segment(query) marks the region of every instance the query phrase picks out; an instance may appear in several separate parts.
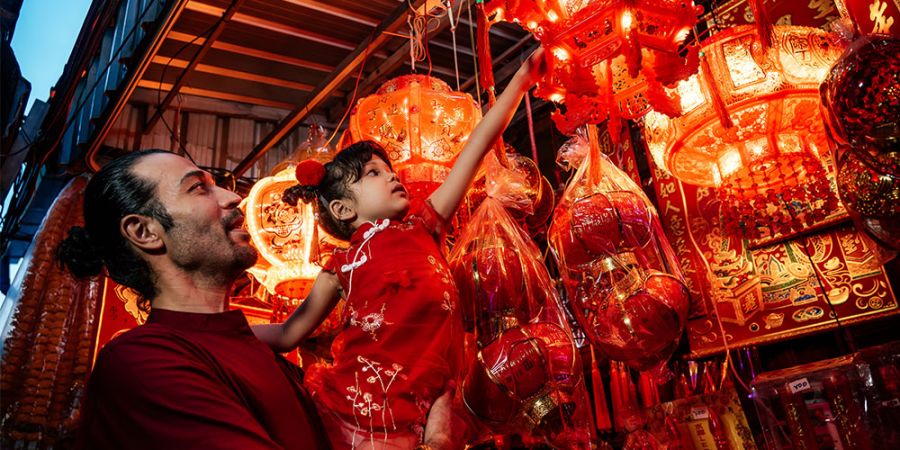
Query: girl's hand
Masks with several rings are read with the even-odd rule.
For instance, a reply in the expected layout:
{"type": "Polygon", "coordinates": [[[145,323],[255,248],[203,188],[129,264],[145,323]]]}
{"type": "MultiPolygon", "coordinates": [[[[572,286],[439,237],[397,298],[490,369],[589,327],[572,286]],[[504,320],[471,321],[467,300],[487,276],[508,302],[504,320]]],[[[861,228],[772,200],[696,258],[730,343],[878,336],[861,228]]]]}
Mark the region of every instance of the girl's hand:
{"type": "Polygon", "coordinates": [[[528,89],[542,79],[548,73],[548,65],[544,56],[545,52],[543,47],[539,47],[523,62],[516,75],[521,81],[523,88],[528,89]]]}

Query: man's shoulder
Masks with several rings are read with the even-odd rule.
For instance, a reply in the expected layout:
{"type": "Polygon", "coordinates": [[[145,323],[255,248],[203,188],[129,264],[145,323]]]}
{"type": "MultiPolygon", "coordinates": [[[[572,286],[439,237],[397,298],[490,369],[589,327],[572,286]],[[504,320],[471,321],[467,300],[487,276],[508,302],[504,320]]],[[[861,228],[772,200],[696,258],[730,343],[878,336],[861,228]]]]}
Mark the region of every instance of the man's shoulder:
{"type": "Polygon", "coordinates": [[[98,353],[94,370],[121,371],[128,371],[154,365],[157,361],[159,356],[172,356],[184,353],[185,341],[177,338],[170,328],[154,324],[144,324],[127,331],[110,340],[98,353]]]}

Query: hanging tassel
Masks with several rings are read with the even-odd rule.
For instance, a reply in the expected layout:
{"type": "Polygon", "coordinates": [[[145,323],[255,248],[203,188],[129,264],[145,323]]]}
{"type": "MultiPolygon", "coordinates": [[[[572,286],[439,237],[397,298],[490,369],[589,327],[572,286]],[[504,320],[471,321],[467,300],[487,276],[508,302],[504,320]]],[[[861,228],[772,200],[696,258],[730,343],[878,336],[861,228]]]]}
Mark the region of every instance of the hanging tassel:
{"type": "Polygon", "coordinates": [[[633,26],[628,29],[624,40],[623,51],[625,57],[628,73],[631,78],[636,78],[639,76],[642,65],[642,54],[640,44],[637,39],[635,26],[633,26]]]}
{"type": "MultiPolygon", "coordinates": [[[[489,31],[491,25],[487,18],[483,3],[479,2],[476,5],[476,25],[477,29],[476,38],[477,56],[481,86],[486,91],[488,98],[488,110],[496,103],[496,94],[491,52],[490,48],[489,31]]],[[[501,135],[494,144],[494,151],[502,167],[509,168],[510,164],[506,155],[505,144],[501,135]]]]}
{"type": "Polygon", "coordinates": [[[723,128],[729,129],[734,126],[721,95],[717,82],[713,74],[709,64],[707,55],[701,51],[700,58],[700,65],[705,83],[709,90],[710,98],[713,107],[723,128]]]}
{"type": "Polygon", "coordinates": [[[592,385],[594,396],[594,401],[595,421],[597,430],[603,433],[608,432],[612,430],[612,424],[608,407],[607,402],[606,394],[595,353],[595,349],[591,345],[591,365],[592,363],[591,376],[592,385]]]}
{"type": "Polygon", "coordinates": [[[679,428],[679,422],[673,415],[667,415],[665,421],[667,444],[666,450],[685,450],[684,439],[679,428]]]}
{"type": "Polygon", "coordinates": [[[762,50],[767,50],[771,48],[773,36],[773,27],[763,0],[750,0],[749,3],[755,22],[755,24],[760,41],[762,50]]]}
{"type": "Polygon", "coordinates": [[[539,162],[534,129],[533,116],[531,102],[530,98],[532,94],[526,92],[524,97],[525,97],[526,114],[529,132],[530,144],[531,144],[532,158],[535,164],[535,165],[539,167],[538,160],[539,162]]]}
{"type": "Polygon", "coordinates": [[[637,391],[636,385],[633,381],[631,374],[630,369],[623,365],[623,373],[625,377],[628,391],[629,406],[635,411],[639,410],[637,391]]]}
{"type": "Polygon", "coordinates": [[[658,393],[651,373],[647,372],[641,372],[639,380],[639,386],[642,402],[644,407],[647,408],[658,404],[658,393]]]}
{"type": "Polygon", "coordinates": [[[654,110],[671,118],[681,117],[682,113],[680,102],[680,97],[677,91],[666,92],[661,83],[653,79],[649,79],[647,84],[648,88],[646,92],[648,103],[652,106],[654,110]]]}
{"type": "Polygon", "coordinates": [[[614,428],[617,432],[623,430],[624,408],[621,385],[621,380],[617,366],[618,363],[614,361],[610,361],[610,388],[612,399],[612,412],[614,424],[614,428]]]}
{"type": "Polygon", "coordinates": [[[607,82],[606,99],[606,106],[608,110],[608,117],[607,126],[610,136],[611,142],[615,145],[619,145],[621,141],[621,133],[623,126],[620,115],[618,105],[615,100],[613,89],[613,78],[611,66],[611,60],[607,60],[605,69],[607,82]]]}

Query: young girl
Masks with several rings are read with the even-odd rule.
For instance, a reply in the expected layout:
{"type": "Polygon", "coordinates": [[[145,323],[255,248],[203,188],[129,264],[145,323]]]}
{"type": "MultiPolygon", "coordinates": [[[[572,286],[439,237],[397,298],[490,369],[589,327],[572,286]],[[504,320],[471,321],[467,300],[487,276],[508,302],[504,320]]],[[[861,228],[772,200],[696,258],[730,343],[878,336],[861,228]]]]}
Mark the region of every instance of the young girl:
{"type": "Polygon", "coordinates": [[[322,322],[342,295],[346,298],[343,328],[332,344],[333,364],[311,366],[305,381],[318,404],[335,449],[411,449],[421,442],[425,419],[432,404],[457,375],[463,347],[461,319],[458,312],[458,294],[440,246],[442,232],[464,196],[484,155],[506,127],[524,94],[539,78],[543,70],[542,54],[539,50],[524,63],[495,104],[473,131],[444,183],[426,200],[409,200],[383,149],[374,142],[361,142],[343,149],[324,167],[313,161],[303,161],[301,185],[291,188],[285,197],[315,199],[321,224],[332,235],[351,241],[348,250],[337,250],[324,266],[305,301],[284,323],[253,327],[259,339],[281,352],[292,350],[322,322]]]}

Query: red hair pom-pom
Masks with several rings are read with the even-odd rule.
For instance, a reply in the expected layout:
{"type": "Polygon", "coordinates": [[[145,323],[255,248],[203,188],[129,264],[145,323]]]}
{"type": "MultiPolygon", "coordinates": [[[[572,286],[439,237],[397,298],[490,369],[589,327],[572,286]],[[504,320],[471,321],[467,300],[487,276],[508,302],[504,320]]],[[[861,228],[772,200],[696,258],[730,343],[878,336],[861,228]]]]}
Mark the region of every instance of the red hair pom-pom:
{"type": "Polygon", "coordinates": [[[308,159],[299,163],[296,169],[296,178],[301,186],[317,186],[320,184],[326,173],[324,165],[317,161],[312,159],[308,159]]]}

